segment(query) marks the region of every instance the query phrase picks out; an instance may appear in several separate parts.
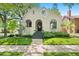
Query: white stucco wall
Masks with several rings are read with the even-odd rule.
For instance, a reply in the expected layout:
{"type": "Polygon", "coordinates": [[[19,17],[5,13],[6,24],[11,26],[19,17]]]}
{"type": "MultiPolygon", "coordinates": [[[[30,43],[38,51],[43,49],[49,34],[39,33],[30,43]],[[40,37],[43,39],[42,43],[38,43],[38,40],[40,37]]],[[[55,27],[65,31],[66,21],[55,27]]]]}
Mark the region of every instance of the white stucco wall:
{"type": "Polygon", "coordinates": [[[60,15],[56,15],[54,12],[47,9],[37,8],[33,8],[27,11],[29,12],[26,13],[22,22],[23,23],[23,27],[24,25],[26,29],[24,30],[24,34],[30,34],[28,33],[33,34],[35,32],[36,28],[36,22],[37,20],[41,20],[42,22],[42,30],[47,31],[51,31],[50,26],[50,24],[51,20],[55,19],[57,22],[57,29],[53,29],[52,31],[60,31],[61,26],[62,18],[60,15]],[[32,27],[28,28],[26,26],[26,20],[29,20],[27,19],[31,20],[32,24],[32,27]],[[42,14],[42,10],[45,10],[45,14],[42,14]],[[35,13],[33,15],[33,9],[35,13]]]}

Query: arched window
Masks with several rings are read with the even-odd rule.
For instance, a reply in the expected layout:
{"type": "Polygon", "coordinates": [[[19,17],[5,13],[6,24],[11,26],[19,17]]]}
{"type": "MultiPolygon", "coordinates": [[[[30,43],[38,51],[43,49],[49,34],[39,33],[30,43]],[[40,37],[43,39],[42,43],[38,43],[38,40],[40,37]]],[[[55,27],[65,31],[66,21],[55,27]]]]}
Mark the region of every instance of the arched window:
{"type": "Polygon", "coordinates": [[[33,14],[35,14],[35,11],[33,9],[33,14]]]}
{"type": "Polygon", "coordinates": [[[26,20],[26,26],[28,27],[32,27],[32,22],[30,20],[26,20]]]}
{"type": "Polygon", "coordinates": [[[45,10],[42,10],[42,14],[45,14],[45,10]]]}
{"type": "Polygon", "coordinates": [[[57,22],[54,18],[50,23],[51,29],[56,29],[57,27],[57,22]]]}

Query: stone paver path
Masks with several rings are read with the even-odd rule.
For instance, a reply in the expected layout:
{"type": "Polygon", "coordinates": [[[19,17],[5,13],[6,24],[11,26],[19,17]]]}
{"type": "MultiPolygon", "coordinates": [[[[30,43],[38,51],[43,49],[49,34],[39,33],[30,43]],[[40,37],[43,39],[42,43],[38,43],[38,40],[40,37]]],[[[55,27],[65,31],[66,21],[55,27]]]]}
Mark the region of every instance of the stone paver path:
{"type": "Polygon", "coordinates": [[[44,51],[45,50],[43,45],[33,44],[30,46],[29,45],[28,52],[27,50],[28,55],[35,56],[42,56],[44,51]]]}
{"type": "Polygon", "coordinates": [[[8,51],[15,52],[24,52],[24,56],[43,56],[43,52],[48,52],[46,51],[51,52],[79,52],[79,45],[47,45],[37,44],[34,44],[30,45],[0,45],[0,52],[8,51]]]}
{"type": "Polygon", "coordinates": [[[32,39],[32,44],[29,46],[27,51],[28,55],[35,56],[42,56],[44,51],[45,50],[43,44],[42,46],[43,40],[44,39],[32,39]]]}
{"type": "Polygon", "coordinates": [[[79,45],[44,45],[44,46],[46,49],[46,51],[51,52],[79,52],[79,45]]]}
{"type": "Polygon", "coordinates": [[[0,45],[0,52],[8,51],[17,52],[27,52],[28,44],[27,46],[25,45],[0,45]]]}

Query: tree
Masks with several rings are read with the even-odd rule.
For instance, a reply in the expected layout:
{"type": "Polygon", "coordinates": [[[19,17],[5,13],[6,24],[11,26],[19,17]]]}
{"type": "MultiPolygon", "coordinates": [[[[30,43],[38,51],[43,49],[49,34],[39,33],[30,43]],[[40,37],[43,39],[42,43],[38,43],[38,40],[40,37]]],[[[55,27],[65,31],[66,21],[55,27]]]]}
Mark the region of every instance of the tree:
{"type": "Polygon", "coordinates": [[[53,9],[58,9],[58,4],[57,3],[53,3],[53,9]]]}
{"type": "Polygon", "coordinates": [[[73,9],[72,8],[73,5],[74,7],[74,3],[64,3],[64,5],[68,7],[69,10],[73,9]]]}
{"type": "Polygon", "coordinates": [[[13,5],[9,3],[10,4],[6,3],[0,3],[0,17],[3,23],[4,31],[4,37],[8,36],[7,35],[7,23],[8,15],[9,11],[13,8],[13,5]]]}
{"type": "Polygon", "coordinates": [[[64,24],[66,29],[69,34],[72,28],[73,32],[74,34],[75,29],[74,31],[75,25],[71,19],[70,16],[71,18],[71,11],[72,7],[76,4],[72,3],[64,3],[64,5],[68,7],[68,11],[69,13],[68,18],[65,22],[64,24]]]}
{"type": "MultiPolygon", "coordinates": [[[[74,3],[64,3],[64,5],[68,7],[69,14],[70,12],[71,14],[71,10],[74,5],[74,3]]],[[[70,14],[69,16],[71,16],[70,14]]]]}
{"type": "Polygon", "coordinates": [[[25,13],[27,13],[29,7],[30,10],[33,6],[37,6],[37,5],[29,3],[25,4],[26,3],[1,3],[0,6],[0,17],[2,21],[4,26],[3,25],[4,29],[4,36],[7,36],[7,22],[8,18],[14,19],[18,19],[20,24],[19,29],[19,34],[21,37],[22,33],[22,26],[21,22],[23,19],[23,15],[24,17],[25,13]]]}
{"type": "Polygon", "coordinates": [[[0,17],[0,32],[2,32],[3,27],[3,23],[0,17]]]}
{"type": "Polygon", "coordinates": [[[28,12],[28,9],[31,9],[33,7],[37,7],[39,5],[30,3],[29,4],[27,3],[28,4],[23,3],[19,3],[15,4],[17,3],[13,4],[15,7],[13,10],[16,15],[17,15],[19,19],[19,24],[20,22],[19,27],[19,35],[22,36],[22,32],[23,28],[21,22],[23,20],[23,16],[28,12]]]}
{"type": "Polygon", "coordinates": [[[68,19],[64,19],[66,20],[63,20],[62,26],[66,29],[67,33],[69,33],[70,35],[71,31],[71,29],[73,34],[75,30],[74,31],[75,27],[75,24],[71,21],[68,19]]]}
{"type": "Polygon", "coordinates": [[[59,9],[58,8],[58,4],[57,3],[53,3],[52,10],[53,10],[55,14],[60,15],[59,9]]]}
{"type": "Polygon", "coordinates": [[[7,28],[10,32],[12,35],[14,31],[15,32],[18,27],[18,24],[16,20],[9,20],[7,24],[7,28]]]}

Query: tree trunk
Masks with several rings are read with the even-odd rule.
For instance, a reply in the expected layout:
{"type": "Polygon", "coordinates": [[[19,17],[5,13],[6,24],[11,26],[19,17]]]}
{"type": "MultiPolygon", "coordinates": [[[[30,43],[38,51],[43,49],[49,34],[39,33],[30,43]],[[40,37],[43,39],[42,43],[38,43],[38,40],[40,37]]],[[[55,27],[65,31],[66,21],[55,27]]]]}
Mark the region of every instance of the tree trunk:
{"type": "Polygon", "coordinates": [[[67,33],[70,34],[70,27],[67,28],[67,33]]]}
{"type": "Polygon", "coordinates": [[[22,36],[22,22],[21,22],[23,18],[21,16],[20,22],[19,20],[20,24],[19,31],[19,36],[22,36]]]}
{"type": "Polygon", "coordinates": [[[3,26],[4,24],[4,37],[8,36],[7,35],[7,26],[6,19],[6,15],[4,15],[3,26]]]}

